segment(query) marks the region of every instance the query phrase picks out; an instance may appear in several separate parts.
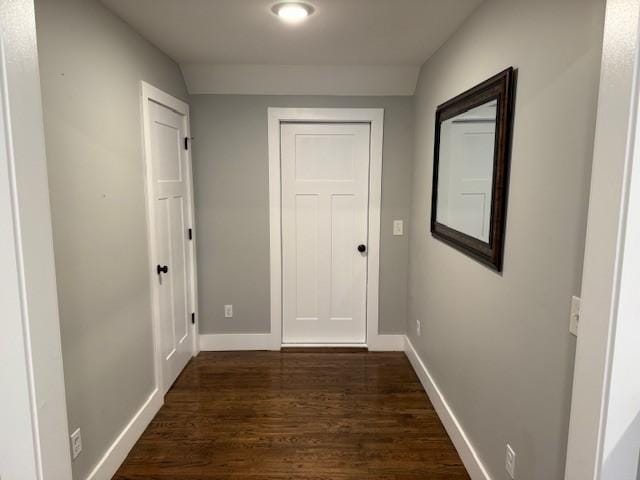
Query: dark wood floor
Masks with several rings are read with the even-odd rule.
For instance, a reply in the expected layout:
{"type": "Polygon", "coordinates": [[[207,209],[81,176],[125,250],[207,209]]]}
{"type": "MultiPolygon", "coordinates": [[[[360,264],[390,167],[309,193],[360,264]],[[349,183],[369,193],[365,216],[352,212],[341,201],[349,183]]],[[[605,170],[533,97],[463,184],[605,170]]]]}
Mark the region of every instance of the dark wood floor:
{"type": "Polygon", "coordinates": [[[190,363],[166,397],[166,402],[114,478],[118,480],[223,480],[453,480],[469,478],[443,427],[403,353],[357,353],[257,352],[253,353],[202,353],[190,363]]]}

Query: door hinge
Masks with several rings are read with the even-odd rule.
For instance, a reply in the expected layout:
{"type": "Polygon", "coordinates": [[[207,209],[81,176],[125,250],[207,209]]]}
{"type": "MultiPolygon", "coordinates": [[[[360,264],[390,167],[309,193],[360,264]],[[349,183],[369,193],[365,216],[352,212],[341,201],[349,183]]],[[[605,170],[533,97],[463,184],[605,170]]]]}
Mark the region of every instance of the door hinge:
{"type": "Polygon", "coordinates": [[[194,229],[190,228],[188,230],[188,238],[189,240],[193,240],[193,230],[194,229]]]}
{"type": "Polygon", "coordinates": [[[185,150],[189,150],[189,141],[194,139],[194,137],[185,137],[184,140],[184,146],[185,150]]]}
{"type": "Polygon", "coordinates": [[[195,324],[195,313],[192,313],[191,316],[191,320],[192,324],[195,324]]]}

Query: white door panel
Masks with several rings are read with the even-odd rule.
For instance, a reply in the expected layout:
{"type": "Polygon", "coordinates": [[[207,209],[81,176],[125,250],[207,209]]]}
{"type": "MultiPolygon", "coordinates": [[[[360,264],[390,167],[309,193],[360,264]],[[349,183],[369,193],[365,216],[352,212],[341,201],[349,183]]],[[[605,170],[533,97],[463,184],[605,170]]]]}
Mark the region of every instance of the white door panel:
{"type": "Polygon", "coordinates": [[[492,182],[495,136],[495,121],[485,122],[462,122],[454,124],[451,131],[452,139],[452,150],[448,191],[449,191],[449,211],[448,226],[486,242],[489,241],[490,227],[492,182]]]}
{"type": "Polygon", "coordinates": [[[283,124],[281,128],[282,171],[283,295],[283,342],[289,344],[366,343],[366,255],[357,251],[358,244],[367,244],[367,234],[370,126],[362,124],[283,124]]]}
{"type": "Polygon", "coordinates": [[[150,102],[149,107],[151,127],[151,169],[154,209],[155,250],[158,266],[167,267],[166,273],[158,273],[157,280],[160,345],[162,357],[162,372],[164,393],[169,389],[192,355],[192,331],[190,327],[191,313],[189,302],[189,246],[187,240],[189,226],[189,186],[186,178],[187,166],[187,157],[183,144],[186,133],[186,117],[154,102],[150,102]]]}

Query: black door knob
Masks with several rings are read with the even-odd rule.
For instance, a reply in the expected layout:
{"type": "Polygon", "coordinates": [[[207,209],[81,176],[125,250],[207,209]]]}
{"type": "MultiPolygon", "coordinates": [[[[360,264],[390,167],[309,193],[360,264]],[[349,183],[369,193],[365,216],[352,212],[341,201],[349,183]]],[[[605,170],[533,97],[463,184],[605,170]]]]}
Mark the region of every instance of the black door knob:
{"type": "Polygon", "coordinates": [[[366,246],[363,244],[359,244],[361,245],[358,245],[357,249],[360,253],[364,253],[366,250],[366,246]]]}
{"type": "Polygon", "coordinates": [[[168,272],[168,266],[164,265],[165,266],[157,265],[157,274],[159,275],[162,273],[167,274],[168,272]]]}

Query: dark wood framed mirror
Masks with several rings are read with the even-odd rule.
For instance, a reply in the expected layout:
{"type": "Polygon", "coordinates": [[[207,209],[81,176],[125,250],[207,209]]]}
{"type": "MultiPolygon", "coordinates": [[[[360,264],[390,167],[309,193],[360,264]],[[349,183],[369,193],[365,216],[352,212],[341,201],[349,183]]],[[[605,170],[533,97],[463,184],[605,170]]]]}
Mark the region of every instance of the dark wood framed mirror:
{"type": "Polygon", "coordinates": [[[515,70],[510,68],[439,106],[436,112],[434,161],[431,218],[431,231],[433,236],[498,271],[502,271],[511,140],[514,110],[515,70]]]}

